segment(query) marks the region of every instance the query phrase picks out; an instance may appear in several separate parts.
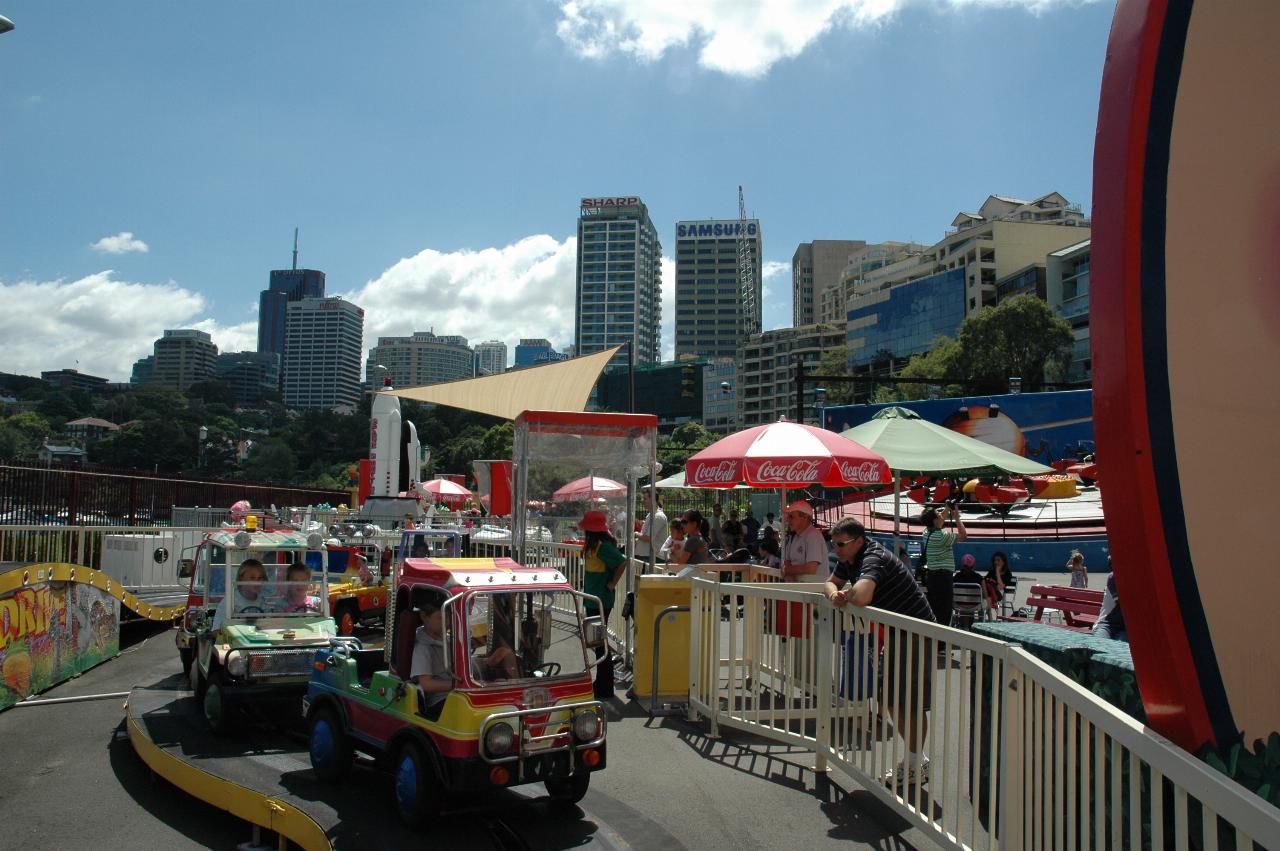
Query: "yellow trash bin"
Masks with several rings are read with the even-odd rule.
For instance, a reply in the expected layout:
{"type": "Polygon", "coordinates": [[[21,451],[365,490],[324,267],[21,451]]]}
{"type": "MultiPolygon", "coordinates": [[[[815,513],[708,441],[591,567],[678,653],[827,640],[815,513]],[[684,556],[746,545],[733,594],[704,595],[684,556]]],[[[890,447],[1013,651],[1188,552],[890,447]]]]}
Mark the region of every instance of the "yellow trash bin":
{"type": "MultiPolygon", "coordinates": [[[[653,696],[655,618],[668,606],[690,606],[691,581],[686,577],[653,574],[638,577],[635,607],[635,641],[633,662],[634,690],[637,699],[648,702],[653,696]]],[[[658,698],[687,698],[689,683],[690,614],[686,611],[668,613],[663,616],[658,654],[658,698]]]]}

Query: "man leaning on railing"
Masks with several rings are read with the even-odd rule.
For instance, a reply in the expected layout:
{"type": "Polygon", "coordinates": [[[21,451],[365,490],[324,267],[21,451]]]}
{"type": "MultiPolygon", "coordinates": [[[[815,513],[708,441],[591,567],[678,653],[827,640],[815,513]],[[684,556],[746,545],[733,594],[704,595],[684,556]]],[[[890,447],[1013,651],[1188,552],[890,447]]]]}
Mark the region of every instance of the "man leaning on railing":
{"type": "MultiPolygon", "coordinates": [[[[831,538],[837,557],[837,566],[825,584],[824,595],[838,609],[849,603],[859,607],[870,606],[928,622],[934,620],[928,601],[909,569],[895,556],[877,542],[866,537],[864,525],[851,518],[844,518],[833,527],[831,538]]],[[[880,671],[879,692],[882,704],[890,708],[896,729],[906,742],[907,754],[903,762],[885,775],[891,785],[927,782],[930,760],[920,752],[928,730],[927,717],[916,719],[917,698],[923,712],[930,710],[934,660],[932,640],[913,634],[906,646],[894,647],[900,642],[886,641],[880,671]],[[906,701],[901,700],[896,692],[899,683],[910,683],[906,701]]]]}

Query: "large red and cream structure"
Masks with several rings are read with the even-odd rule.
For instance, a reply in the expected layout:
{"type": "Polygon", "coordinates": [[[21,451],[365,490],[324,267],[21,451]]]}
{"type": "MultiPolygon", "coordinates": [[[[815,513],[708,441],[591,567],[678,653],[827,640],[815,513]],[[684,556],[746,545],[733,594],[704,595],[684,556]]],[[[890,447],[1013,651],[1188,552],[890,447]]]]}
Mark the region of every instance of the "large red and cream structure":
{"type": "Polygon", "coordinates": [[[1105,510],[1117,582],[1145,708],[1151,725],[1187,750],[1227,749],[1280,731],[1280,625],[1275,602],[1280,596],[1280,573],[1269,545],[1275,510],[1272,499],[1250,499],[1232,483],[1279,481],[1280,463],[1273,436],[1280,410],[1275,374],[1280,362],[1280,113],[1274,106],[1274,84],[1280,77],[1280,56],[1273,41],[1280,28],[1280,4],[1266,0],[1119,0],[1111,34],[1102,86],[1095,158],[1091,314],[1097,448],[1109,474],[1105,510]]]}

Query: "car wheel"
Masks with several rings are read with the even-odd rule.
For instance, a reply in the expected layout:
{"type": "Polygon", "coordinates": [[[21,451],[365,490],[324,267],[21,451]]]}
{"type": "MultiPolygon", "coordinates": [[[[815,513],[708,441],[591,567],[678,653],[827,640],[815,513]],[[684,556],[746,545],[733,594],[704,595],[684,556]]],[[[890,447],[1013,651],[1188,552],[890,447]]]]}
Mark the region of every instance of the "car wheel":
{"type": "Polygon", "coordinates": [[[194,651],[189,648],[179,648],[180,661],[182,666],[183,676],[189,680],[192,664],[194,657],[194,651]]]}
{"type": "Polygon", "coordinates": [[[410,827],[419,827],[438,816],[441,808],[443,794],[433,768],[422,747],[414,741],[407,741],[399,748],[394,765],[394,786],[397,809],[401,819],[410,827]]]}
{"type": "Polygon", "coordinates": [[[205,691],[205,678],[201,672],[198,661],[193,658],[193,662],[189,669],[188,682],[198,705],[202,702],[205,691]]]}
{"type": "Polygon", "coordinates": [[[565,778],[549,778],[543,782],[550,796],[557,804],[575,804],[582,800],[589,788],[591,774],[584,771],[565,778]]]}
{"type": "Polygon", "coordinates": [[[322,707],[315,712],[311,720],[309,742],[309,751],[311,764],[316,775],[319,779],[330,782],[338,782],[345,778],[351,768],[353,755],[351,742],[343,727],[337,712],[329,707],[322,707]]]}
{"type": "Polygon", "coordinates": [[[210,671],[205,687],[202,704],[205,717],[213,733],[221,735],[229,731],[231,727],[230,718],[230,707],[225,694],[226,674],[220,669],[215,669],[210,671]]]}
{"type": "Polygon", "coordinates": [[[338,634],[345,636],[353,635],[359,622],[359,615],[357,607],[352,602],[345,602],[339,605],[335,615],[335,620],[338,634]]]}

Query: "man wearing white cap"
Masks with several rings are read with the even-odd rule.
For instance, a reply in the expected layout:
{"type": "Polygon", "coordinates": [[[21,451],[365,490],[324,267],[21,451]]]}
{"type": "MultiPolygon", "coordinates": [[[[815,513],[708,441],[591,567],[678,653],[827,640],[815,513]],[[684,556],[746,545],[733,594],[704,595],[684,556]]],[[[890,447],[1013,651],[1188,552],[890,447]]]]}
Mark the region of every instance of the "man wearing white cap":
{"type": "Polygon", "coordinates": [[[813,508],[807,501],[797,500],[786,508],[785,516],[788,529],[783,548],[783,572],[786,581],[805,582],[821,582],[828,577],[828,549],[824,536],[813,524],[813,508]]]}

